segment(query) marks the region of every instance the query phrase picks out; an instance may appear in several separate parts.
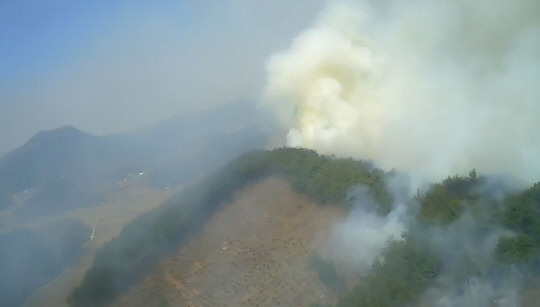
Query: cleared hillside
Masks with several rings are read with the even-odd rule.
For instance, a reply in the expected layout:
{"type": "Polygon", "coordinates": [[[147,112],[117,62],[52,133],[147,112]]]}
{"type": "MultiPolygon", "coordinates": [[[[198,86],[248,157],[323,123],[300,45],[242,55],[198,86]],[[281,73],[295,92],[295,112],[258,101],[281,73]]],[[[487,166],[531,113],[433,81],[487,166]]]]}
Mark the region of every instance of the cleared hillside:
{"type": "MultiPolygon", "coordinates": [[[[313,151],[296,148],[283,148],[275,150],[250,152],[229,163],[226,167],[175,195],[157,209],[140,216],[122,230],[119,236],[103,246],[79,286],[74,289],[69,298],[73,306],[99,306],[117,302],[125,305],[158,303],[163,306],[185,303],[211,306],[227,300],[233,305],[273,305],[278,297],[293,305],[306,303],[302,284],[319,292],[318,279],[340,296],[336,306],[502,306],[519,306],[535,294],[540,260],[540,184],[525,190],[510,189],[505,182],[493,177],[478,176],[473,169],[467,177],[453,176],[432,185],[412,198],[397,195],[395,181],[401,177],[395,173],[385,173],[366,162],[322,156],[313,151]],[[312,231],[316,237],[320,228],[311,228],[307,218],[295,227],[283,228],[284,237],[269,235],[281,231],[265,223],[265,210],[257,211],[263,218],[253,219],[251,215],[234,210],[239,190],[272,176],[280,177],[296,192],[304,195],[319,205],[318,210],[344,210],[352,226],[345,234],[349,246],[334,251],[351,259],[362,258],[375,239],[380,243],[363,270],[360,265],[356,278],[346,277],[340,263],[335,267],[314,253],[315,242],[299,233],[312,231]],[[275,278],[297,290],[281,292],[271,282],[275,278]],[[313,267],[317,274],[295,271],[300,263],[313,267]],[[292,266],[283,271],[278,261],[293,262],[292,266]],[[134,294],[147,293],[139,297],[123,296],[137,287],[134,294]],[[276,246],[267,242],[278,238],[276,246]],[[400,232],[386,232],[387,227],[400,232]],[[300,257],[302,252],[311,256],[300,257]]],[[[292,202],[278,211],[288,221],[295,216],[296,203],[292,202]]],[[[254,210],[264,202],[256,198],[251,201],[254,210]]]]}
{"type": "Polygon", "coordinates": [[[379,211],[384,212],[388,210],[392,200],[386,188],[384,174],[381,170],[375,168],[369,163],[347,159],[338,159],[322,156],[313,151],[303,149],[283,148],[270,151],[256,151],[245,154],[234,160],[221,170],[192,185],[170,199],[158,208],[142,215],[124,227],[120,235],[107,243],[97,253],[91,268],[87,272],[80,285],[74,289],[69,298],[69,302],[75,306],[92,306],[103,305],[115,300],[139,282],[155,269],[159,262],[173,253],[192,236],[199,233],[206,220],[210,218],[231,200],[236,191],[251,183],[273,175],[282,176],[294,189],[320,204],[332,203],[343,209],[349,208],[354,199],[347,198],[348,190],[352,185],[364,185],[371,188],[373,197],[377,202],[379,211]]]}
{"type": "Polygon", "coordinates": [[[334,206],[319,206],[305,196],[297,193],[282,179],[271,177],[253,185],[249,185],[235,195],[231,203],[226,205],[206,222],[200,234],[192,237],[170,258],[161,262],[157,270],[112,306],[157,306],[161,304],[175,306],[303,306],[313,303],[336,303],[336,295],[317,278],[317,274],[309,264],[318,247],[330,230],[333,222],[339,217],[343,215],[343,211],[334,206]]]}

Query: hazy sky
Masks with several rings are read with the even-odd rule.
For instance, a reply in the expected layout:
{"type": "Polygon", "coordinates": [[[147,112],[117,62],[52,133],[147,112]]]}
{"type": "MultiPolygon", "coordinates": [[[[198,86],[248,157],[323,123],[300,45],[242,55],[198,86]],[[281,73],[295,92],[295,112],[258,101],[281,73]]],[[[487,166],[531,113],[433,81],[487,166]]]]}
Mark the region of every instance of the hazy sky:
{"type": "Polygon", "coordinates": [[[138,128],[185,111],[240,98],[258,99],[264,86],[265,72],[264,62],[269,55],[288,46],[296,34],[309,25],[324,5],[324,0],[212,1],[112,1],[13,0],[0,2],[0,154],[19,146],[38,131],[70,124],[93,134],[108,134],[138,128]]]}

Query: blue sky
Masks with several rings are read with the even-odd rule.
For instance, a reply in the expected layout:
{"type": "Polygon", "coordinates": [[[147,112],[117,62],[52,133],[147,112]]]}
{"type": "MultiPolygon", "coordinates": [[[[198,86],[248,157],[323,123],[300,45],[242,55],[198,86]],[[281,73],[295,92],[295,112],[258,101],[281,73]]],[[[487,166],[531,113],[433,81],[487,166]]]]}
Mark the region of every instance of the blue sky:
{"type": "Polygon", "coordinates": [[[0,154],[19,146],[37,132],[70,124],[90,133],[103,135],[127,131],[143,127],[183,112],[242,98],[257,100],[264,85],[265,77],[265,60],[273,53],[287,47],[295,36],[309,25],[324,5],[324,0],[275,0],[261,1],[241,0],[219,1],[127,1],[8,0],[0,2],[0,154]]]}
{"type": "Polygon", "coordinates": [[[194,7],[182,1],[152,1],[152,6],[150,1],[24,1],[8,1],[0,3],[0,35],[1,39],[0,52],[1,58],[0,83],[8,86],[21,82],[34,80],[62,66],[69,65],[69,61],[78,61],[95,51],[96,46],[104,36],[112,35],[111,31],[117,31],[117,36],[121,32],[134,32],[148,20],[159,14],[174,24],[175,28],[180,31],[184,28],[192,28],[194,7]]]}

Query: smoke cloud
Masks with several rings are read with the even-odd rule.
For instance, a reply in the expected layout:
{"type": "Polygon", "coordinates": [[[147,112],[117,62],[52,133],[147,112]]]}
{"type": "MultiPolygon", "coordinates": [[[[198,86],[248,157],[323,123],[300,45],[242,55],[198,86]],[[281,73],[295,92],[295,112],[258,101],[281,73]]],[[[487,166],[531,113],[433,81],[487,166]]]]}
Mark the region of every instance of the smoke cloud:
{"type": "Polygon", "coordinates": [[[336,223],[333,228],[326,249],[323,254],[341,267],[341,273],[366,273],[371,267],[373,262],[378,256],[389,240],[400,240],[402,234],[406,229],[406,223],[409,213],[405,205],[401,204],[395,204],[395,208],[386,216],[378,214],[375,210],[377,205],[369,193],[369,190],[365,187],[359,187],[354,193],[359,200],[354,206],[349,215],[342,221],[336,223]]]}
{"type": "Polygon", "coordinates": [[[326,243],[321,252],[324,257],[336,264],[340,273],[348,279],[353,279],[358,274],[365,274],[369,272],[375,259],[381,256],[381,252],[391,240],[403,240],[402,234],[406,232],[415,222],[419,207],[415,201],[411,201],[408,196],[410,183],[410,177],[399,174],[395,174],[388,177],[388,189],[394,201],[392,208],[388,214],[381,214],[377,203],[374,199],[372,192],[369,187],[361,185],[353,187],[348,193],[348,197],[356,200],[351,211],[343,220],[336,222],[326,243]]]}
{"type": "Polygon", "coordinates": [[[344,3],[331,5],[311,27],[298,35],[288,49],[274,54],[266,62],[268,78],[263,98],[274,107],[284,126],[288,129],[287,144],[315,149],[320,152],[374,160],[382,167],[409,171],[418,179],[424,181],[438,180],[454,173],[464,174],[474,167],[480,172],[511,175],[527,184],[536,181],[540,168],[540,144],[537,131],[540,127],[537,117],[540,112],[540,89],[537,85],[540,75],[540,2],[532,0],[506,1],[390,1],[353,5],[344,3]]]}
{"type": "Polygon", "coordinates": [[[420,205],[417,201],[408,199],[409,187],[412,183],[409,177],[402,174],[394,174],[388,178],[388,188],[394,200],[393,209],[386,215],[377,213],[377,206],[368,187],[362,186],[356,187],[349,192],[349,196],[357,200],[351,212],[342,220],[336,223],[321,252],[323,257],[335,264],[340,275],[353,284],[359,277],[369,275],[372,271],[374,261],[384,259],[384,250],[393,241],[403,241],[409,235],[425,245],[426,249],[438,255],[437,277],[421,295],[418,306],[521,306],[528,286],[532,284],[537,272],[518,264],[503,265],[495,259],[495,251],[500,237],[516,235],[513,231],[502,225],[494,222],[494,215],[500,214],[502,198],[500,194],[512,190],[496,178],[484,178],[485,182],[478,187],[482,200],[470,205],[475,209],[465,209],[456,220],[446,224],[434,221],[421,223],[418,218],[420,205]],[[529,274],[524,273],[529,269],[529,274]]]}
{"type": "Polygon", "coordinates": [[[509,270],[496,270],[493,257],[498,238],[502,235],[510,235],[509,231],[498,225],[492,225],[486,217],[478,216],[474,217],[466,211],[458,220],[447,226],[432,225],[424,229],[415,231],[416,235],[424,236],[423,240],[429,244],[431,248],[438,251],[441,255],[440,274],[433,286],[424,293],[423,301],[432,306],[490,306],[494,304],[498,306],[519,306],[519,296],[522,277],[520,272],[509,270]]]}

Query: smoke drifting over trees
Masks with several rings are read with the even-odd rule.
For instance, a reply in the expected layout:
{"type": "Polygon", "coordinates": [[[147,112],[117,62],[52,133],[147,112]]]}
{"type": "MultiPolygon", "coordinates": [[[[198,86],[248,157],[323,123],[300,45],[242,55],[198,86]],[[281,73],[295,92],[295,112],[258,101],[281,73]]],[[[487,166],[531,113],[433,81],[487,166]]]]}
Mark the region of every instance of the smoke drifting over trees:
{"type": "MultiPolygon", "coordinates": [[[[115,158],[106,153],[101,168],[117,190],[128,177],[143,178],[142,185],[168,189],[191,182],[156,209],[150,210],[129,222],[117,236],[100,247],[80,284],[74,286],[66,302],[74,306],[99,306],[113,303],[155,271],[162,260],[176,254],[180,246],[201,232],[212,215],[226,207],[237,191],[251,183],[275,175],[320,206],[334,206],[344,217],[334,223],[322,245],[305,252],[313,254],[305,267],[331,291],[338,306],[534,306],[540,296],[540,187],[540,121],[540,2],[532,0],[504,1],[376,0],[355,3],[331,2],[308,29],[298,34],[289,47],[270,56],[266,62],[267,80],[261,102],[270,115],[254,110],[255,103],[247,102],[219,106],[204,114],[194,113],[171,119],[148,130],[118,135],[106,144],[117,146],[121,138],[132,147],[123,148],[115,158]],[[136,164],[117,178],[108,174],[135,152],[136,164]],[[274,138],[285,138],[286,147],[269,149],[274,138]],[[223,166],[228,158],[255,148],[223,166]],[[270,117],[279,118],[278,128],[270,117]]],[[[50,186],[55,177],[66,178],[69,170],[86,179],[99,162],[73,163],[64,170],[42,158],[44,151],[35,140],[1,159],[5,176],[0,176],[0,209],[19,207],[36,194],[59,196],[50,186]],[[25,178],[41,177],[27,160],[43,161],[43,187],[25,178]],[[29,175],[19,171],[26,168],[29,175]]],[[[76,257],[88,236],[89,227],[77,222],[67,223],[72,233],[55,246],[39,245],[44,237],[24,229],[2,234],[1,239],[28,255],[23,243],[27,241],[50,253],[44,265],[55,269],[44,273],[38,268],[28,267],[30,273],[48,280],[76,257]]],[[[54,155],[55,164],[75,159],[77,153],[100,151],[67,143],[64,156],[54,155]]],[[[18,286],[22,292],[8,302],[15,304],[40,284],[27,284],[26,276],[18,286]]],[[[84,195],[64,186],[76,198],[67,208],[81,207],[84,195]]],[[[0,259],[5,268],[16,259],[4,251],[0,259]]],[[[34,197],[47,213],[53,207],[34,197]]],[[[46,141],[54,153],[62,146],[46,141]]],[[[6,270],[6,276],[16,276],[21,270],[6,270]]],[[[107,184],[100,176],[96,184],[107,184]]],[[[86,185],[82,192],[93,192],[86,185]]],[[[321,296],[315,305],[324,303],[321,296]]],[[[211,86],[201,85],[208,92],[211,86]]]]}
{"type": "Polygon", "coordinates": [[[527,183],[534,182],[540,169],[537,116],[540,112],[540,87],[536,86],[540,76],[540,4],[536,1],[459,1],[375,1],[356,6],[343,4],[330,6],[311,27],[298,35],[288,49],[275,54],[267,61],[268,81],[264,97],[275,108],[288,130],[287,145],[308,147],[322,152],[375,160],[384,168],[396,168],[416,173],[418,180],[439,180],[452,173],[465,173],[475,167],[479,172],[509,174],[527,183]]]}
{"type": "Polygon", "coordinates": [[[540,147],[537,137],[540,91],[536,84],[540,78],[540,4],[527,0],[508,3],[501,1],[375,1],[352,4],[343,3],[330,5],[311,26],[296,37],[288,49],[275,53],[267,62],[268,80],[264,95],[266,103],[273,107],[287,131],[287,145],[314,149],[322,153],[373,160],[378,167],[400,171],[403,186],[387,215],[372,211],[369,190],[359,196],[348,218],[336,226],[327,258],[348,268],[356,268],[363,280],[337,305],[344,306],[393,306],[405,304],[433,306],[515,306],[528,305],[523,293],[534,292],[535,277],[524,272],[535,272],[538,246],[534,235],[538,219],[537,186],[519,194],[515,188],[539,181],[540,147]],[[495,176],[477,176],[476,169],[481,173],[495,176]],[[468,177],[453,176],[470,172],[468,177]]]}

